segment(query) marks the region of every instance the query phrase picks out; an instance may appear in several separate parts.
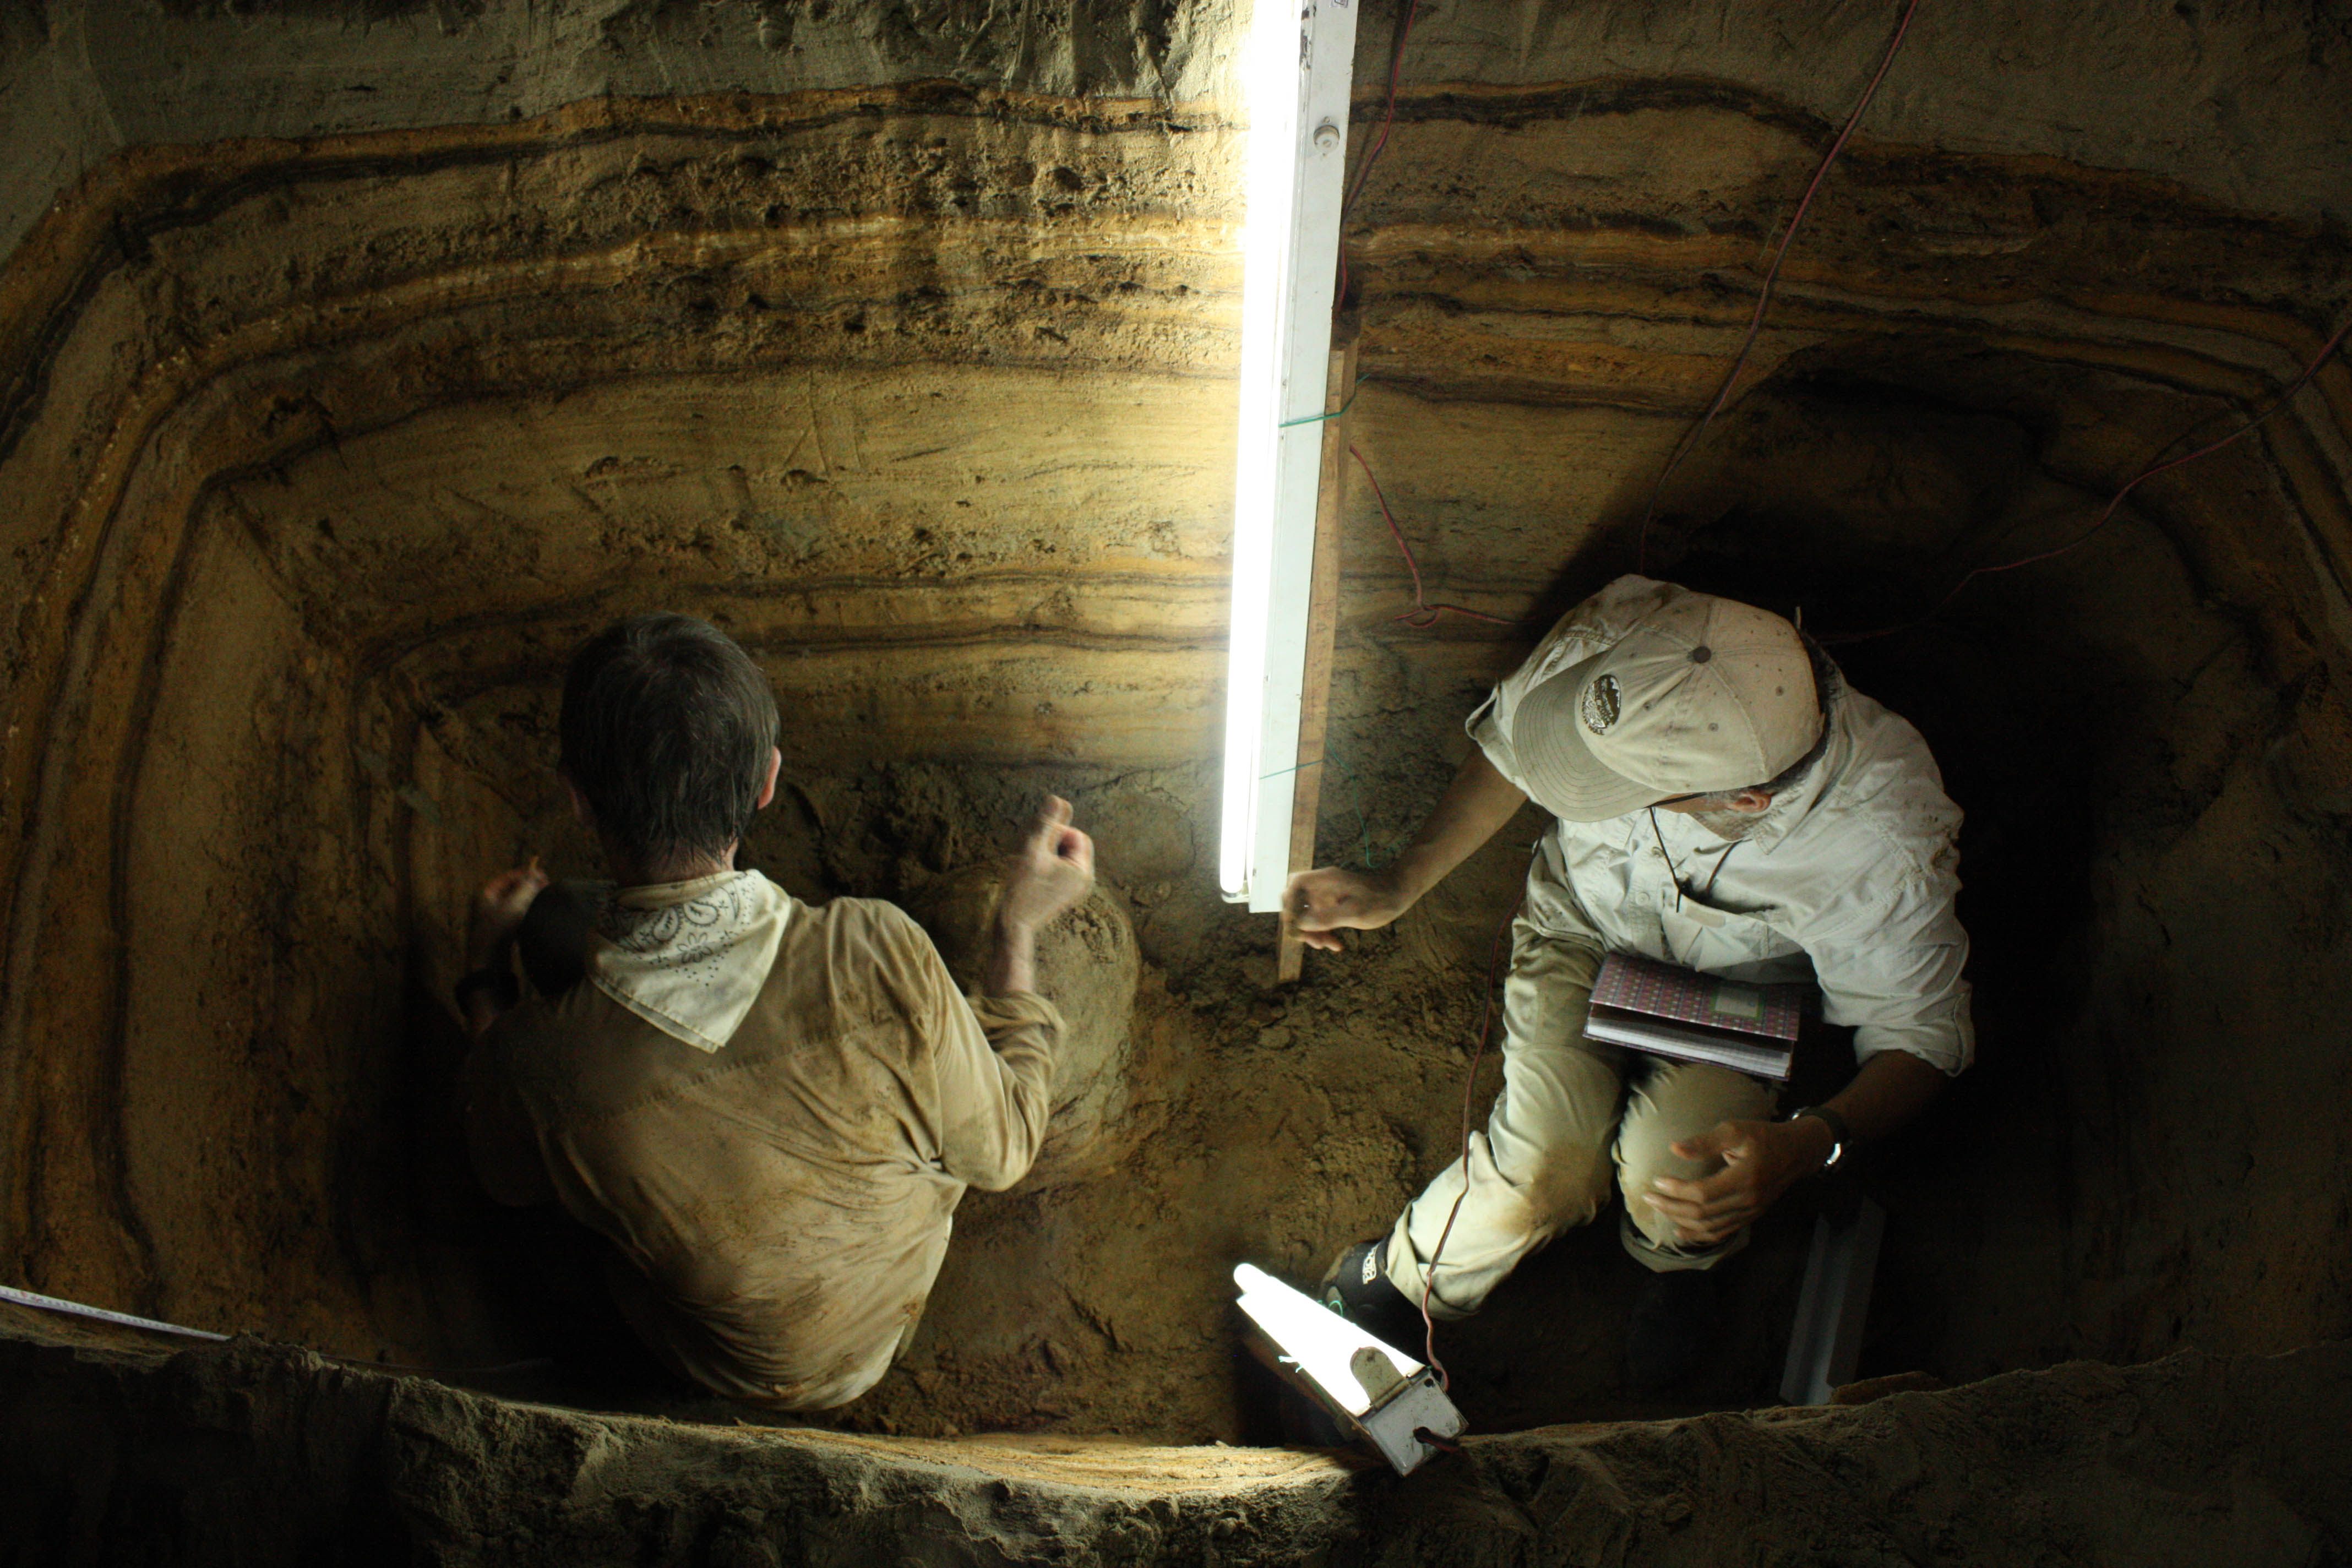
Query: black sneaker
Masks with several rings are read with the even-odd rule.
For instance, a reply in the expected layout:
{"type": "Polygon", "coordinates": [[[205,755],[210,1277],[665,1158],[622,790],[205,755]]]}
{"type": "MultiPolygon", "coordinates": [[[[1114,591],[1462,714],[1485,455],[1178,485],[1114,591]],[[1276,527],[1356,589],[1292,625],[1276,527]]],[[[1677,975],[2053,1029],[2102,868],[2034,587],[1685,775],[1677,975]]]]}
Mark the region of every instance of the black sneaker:
{"type": "Polygon", "coordinates": [[[1385,1237],[1353,1245],[1342,1252],[1324,1276],[1317,1296],[1326,1307],[1417,1360],[1421,1359],[1425,1329],[1419,1306],[1395,1287],[1386,1276],[1385,1237]]]}
{"type": "Polygon", "coordinates": [[[1661,1394],[1678,1386],[1693,1373],[1714,1341],[1719,1321],[1717,1282],[1711,1268],[1653,1272],[1635,1300],[1629,1319],[1624,1354],[1624,1380],[1628,1391],[1641,1394],[1661,1394]]]}

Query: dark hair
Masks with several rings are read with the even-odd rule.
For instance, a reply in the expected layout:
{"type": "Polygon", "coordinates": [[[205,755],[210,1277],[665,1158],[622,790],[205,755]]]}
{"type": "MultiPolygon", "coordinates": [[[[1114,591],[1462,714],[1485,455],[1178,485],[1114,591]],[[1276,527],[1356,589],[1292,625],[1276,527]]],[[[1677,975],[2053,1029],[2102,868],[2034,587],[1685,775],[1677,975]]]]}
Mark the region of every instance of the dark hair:
{"type": "Polygon", "coordinates": [[[1801,783],[1824,755],[1830,742],[1835,709],[1843,690],[1843,673],[1820,643],[1801,629],[1797,632],[1808,655],[1816,689],[1817,703],[1822,721],[1820,733],[1809,751],[1769,782],[1750,787],[1775,797],[1801,783]]]}
{"type": "Polygon", "coordinates": [[[735,642],[704,621],[675,614],[646,614],[622,620],[590,639],[574,656],[566,677],[559,724],[562,769],[587,799],[600,828],[633,855],[650,858],[686,853],[716,856],[740,838],[752,817],[780,725],[775,701],[764,676],[735,642]]]}

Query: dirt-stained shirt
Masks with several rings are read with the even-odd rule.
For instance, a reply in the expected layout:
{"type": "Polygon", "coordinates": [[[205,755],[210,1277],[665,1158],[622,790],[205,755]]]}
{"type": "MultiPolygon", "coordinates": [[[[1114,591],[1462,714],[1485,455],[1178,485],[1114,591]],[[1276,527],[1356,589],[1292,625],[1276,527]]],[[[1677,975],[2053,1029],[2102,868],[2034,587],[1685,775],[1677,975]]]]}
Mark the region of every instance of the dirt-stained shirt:
{"type": "Polygon", "coordinates": [[[1062,1025],[1055,1006],[1037,994],[965,998],[921,927],[887,902],[843,898],[818,908],[791,899],[765,981],[722,1047],[708,1050],[667,1032],[591,983],[504,1015],[485,1040],[488,1058],[521,1105],[556,1195],[571,1214],[609,1239],[630,1268],[612,1271],[622,1310],[660,1355],[695,1380],[730,1396],[807,1410],[855,1399],[882,1376],[919,1319],[948,1245],[953,1211],[967,1185],[1002,1190],[1025,1174],[1046,1131],[1054,1053],[1062,1025]]]}
{"type": "MultiPolygon", "coordinates": [[[[1958,808],[1946,796],[1934,756],[1914,726],[1849,688],[1834,696],[1826,752],[1806,777],[1728,838],[1709,822],[1671,811],[1641,810],[1600,822],[1557,821],[1540,845],[1528,883],[1527,916],[1542,931],[1710,973],[1757,981],[1817,980],[1829,1023],[1854,1026],[1857,1057],[1900,1049],[1956,1075],[1974,1058],[1966,933],[1957,916],[1958,808]]],[[[1470,735],[1506,779],[1528,792],[1509,736],[1520,700],[1533,685],[1610,647],[1655,605],[1656,582],[1628,574],[1571,610],[1467,721],[1470,735]]]]}

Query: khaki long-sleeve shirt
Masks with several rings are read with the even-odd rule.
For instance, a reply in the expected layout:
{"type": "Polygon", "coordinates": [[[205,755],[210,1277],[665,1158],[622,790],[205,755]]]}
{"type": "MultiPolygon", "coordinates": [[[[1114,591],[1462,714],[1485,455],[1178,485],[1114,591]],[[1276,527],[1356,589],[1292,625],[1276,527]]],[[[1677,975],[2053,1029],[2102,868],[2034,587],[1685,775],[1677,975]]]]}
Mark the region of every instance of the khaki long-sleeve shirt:
{"type": "MultiPolygon", "coordinates": [[[[1857,1057],[1895,1048],[1956,1075],[1974,1059],[1967,935],[1957,916],[1959,809],[1945,795],[1936,761],[1916,729],[1868,698],[1846,689],[1834,703],[1829,743],[1819,764],[1734,841],[1702,820],[1671,812],[1639,811],[1600,822],[1555,821],[1529,869],[1526,912],[1541,930],[1709,973],[1760,981],[1817,981],[1829,1023],[1854,1026],[1857,1057]]],[[[1629,574],[1572,609],[1467,721],[1469,734],[1506,779],[1529,792],[1509,739],[1519,702],[1530,688],[1612,645],[1653,607],[1661,584],[1629,574]]]]}
{"type": "Polygon", "coordinates": [[[889,903],[845,898],[817,908],[793,900],[766,983],[723,1047],[702,1050],[656,1027],[593,983],[510,1011],[486,1038],[487,1058],[525,1113],[550,1184],[568,1212],[611,1240],[630,1269],[614,1271],[615,1296],[641,1334],[679,1370],[724,1394],[795,1408],[824,1408],[854,1399],[881,1376],[913,1329],[943,1258],[954,1209],[967,1185],[1001,1190],[1024,1175],[1045,1132],[1059,1014],[1034,994],[965,999],[922,929],[889,903]]]}

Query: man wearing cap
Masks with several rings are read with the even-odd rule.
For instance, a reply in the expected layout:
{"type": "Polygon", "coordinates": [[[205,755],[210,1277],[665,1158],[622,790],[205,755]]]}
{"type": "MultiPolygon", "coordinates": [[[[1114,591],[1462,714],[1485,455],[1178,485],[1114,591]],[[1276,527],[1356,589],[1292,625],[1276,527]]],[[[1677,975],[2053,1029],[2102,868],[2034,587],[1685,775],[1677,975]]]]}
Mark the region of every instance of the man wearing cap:
{"type": "Polygon", "coordinates": [[[1570,612],[1467,722],[1475,747],[1404,854],[1379,874],[1321,868],[1291,879],[1285,914],[1308,944],[1337,950],[1337,931],[1386,926],[1532,800],[1555,816],[1530,868],[1503,997],[1505,1083],[1484,1131],[1409,1205],[1385,1237],[1348,1248],[1325,1281],[1325,1300],[1375,1331],[1417,1339],[1422,1301],[1441,1320],[1469,1315],[1523,1258],[1597,1215],[1619,1188],[1624,1247],[1652,1275],[1629,1325],[1625,1373],[1635,1388],[1665,1388],[1692,1367],[1715,1317],[1714,1268],[1746,1244],[1748,1226],[1794,1183],[1907,1122],[1973,1056],[1964,931],[1956,918],[1958,808],[1945,796],[1934,758],[1914,727],[1843,684],[1833,663],[1778,615],[1639,576],[1623,576],[1570,612]],[[1726,1068],[1633,1054],[1582,1037],[1589,995],[1603,956],[1613,950],[1747,981],[1815,980],[1828,1022],[1854,1027],[1858,1074],[1830,1100],[1778,1118],[1773,1087],[1726,1068]]]}

